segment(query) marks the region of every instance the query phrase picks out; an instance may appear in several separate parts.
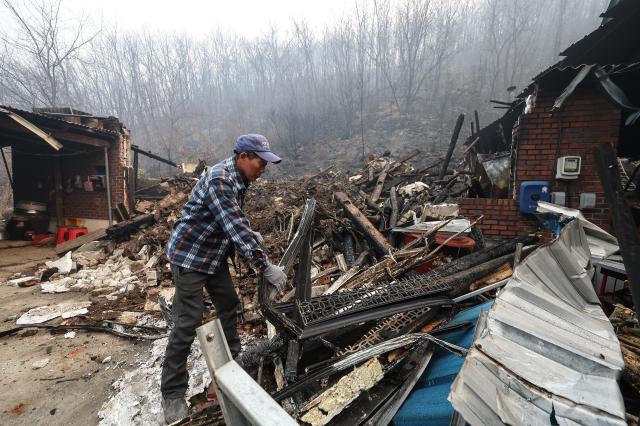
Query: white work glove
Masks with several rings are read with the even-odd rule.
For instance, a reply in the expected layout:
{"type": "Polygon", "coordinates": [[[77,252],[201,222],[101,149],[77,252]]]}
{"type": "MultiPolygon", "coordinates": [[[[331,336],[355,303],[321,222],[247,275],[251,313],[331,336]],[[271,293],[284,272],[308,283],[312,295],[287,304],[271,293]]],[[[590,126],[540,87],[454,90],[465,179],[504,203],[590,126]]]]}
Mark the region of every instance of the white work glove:
{"type": "Polygon", "coordinates": [[[269,264],[263,272],[263,274],[268,283],[272,285],[281,293],[285,290],[286,282],[287,277],[282,267],[273,264],[269,264]]]}
{"type": "Polygon", "coordinates": [[[254,235],[259,244],[264,244],[264,240],[260,232],[253,231],[252,232],[254,235]]]}

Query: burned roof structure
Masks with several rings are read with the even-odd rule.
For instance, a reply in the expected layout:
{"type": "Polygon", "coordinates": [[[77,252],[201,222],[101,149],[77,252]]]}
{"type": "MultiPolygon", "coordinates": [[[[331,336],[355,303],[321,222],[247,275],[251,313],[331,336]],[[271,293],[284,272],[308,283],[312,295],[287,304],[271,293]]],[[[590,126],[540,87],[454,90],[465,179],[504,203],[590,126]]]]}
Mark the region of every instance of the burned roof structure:
{"type": "Polygon", "coordinates": [[[39,108],[31,112],[7,106],[0,106],[0,147],[11,147],[12,170],[6,170],[10,177],[15,201],[37,203],[61,226],[69,219],[86,226],[91,230],[107,226],[112,217],[112,209],[118,205],[133,203],[128,183],[129,152],[130,148],[129,131],[114,117],[98,117],[69,108],[39,108]]]}

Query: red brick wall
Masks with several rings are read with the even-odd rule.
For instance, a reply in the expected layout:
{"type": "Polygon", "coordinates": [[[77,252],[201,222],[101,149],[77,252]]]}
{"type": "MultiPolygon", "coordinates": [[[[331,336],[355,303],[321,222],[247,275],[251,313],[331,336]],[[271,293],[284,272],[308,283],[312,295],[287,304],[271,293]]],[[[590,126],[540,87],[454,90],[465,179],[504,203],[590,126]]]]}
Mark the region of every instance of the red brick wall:
{"type": "Polygon", "coordinates": [[[535,217],[520,214],[518,210],[518,204],[515,200],[511,199],[469,198],[459,200],[460,215],[465,216],[476,216],[484,215],[483,220],[476,226],[487,236],[507,238],[524,235],[535,232],[541,229],[539,222],[535,217]]]}
{"type": "Polygon", "coordinates": [[[592,88],[577,89],[565,102],[561,110],[551,112],[551,108],[556,98],[557,94],[549,95],[539,94],[535,107],[530,114],[522,115],[512,131],[516,140],[515,198],[518,199],[520,186],[523,181],[538,180],[551,181],[551,191],[566,192],[566,207],[579,208],[580,193],[589,192],[596,194],[596,207],[592,209],[584,209],[583,213],[587,219],[606,229],[609,229],[609,210],[606,203],[592,153],[594,148],[604,143],[617,143],[622,113],[599,92],[592,88]],[[556,158],[568,155],[580,155],[582,160],[580,177],[574,180],[555,180],[556,158]]]}
{"type": "MultiPolygon", "coordinates": [[[[74,189],[73,193],[65,193],[63,201],[64,209],[64,217],[69,218],[108,219],[108,206],[106,189],[104,190],[90,192],[74,189]]],[[[112,144],[108,151],[109,170],[112,207],[114,207],[119,203],[127,204],[127,197],[125,171],[128,159],[127,139],[120,138],[118,142],[112,144]]],[[[96,148],[96,153],[74,157],[66,157],[62,162],[62,177],[64,183],[69,178],[73,180],[76,175],[80,175],[84,181],[87,176],[97,174],[95,166],[104,166],[104,152],[102,148],[96,148]]]]}
{"type": "Polygon", "coordinates": [[[515,147],[514,199],[463,199],[459,202],[461,215],[475,215],[484,214],[485,218],[479,227],[486,235],[507,237],[526,234],[540,230],[539,221],[532,216],[520,214],[518,202],[520,184],[525,181],[550,181],[551,191],[566,192],[566,207],[579,208],[580,193],[589,192],[596,194],[596,208],[582,210],[584,217],[607,230],[610,230],[610,216],[592,153],[595,147],[604,143],[618,143],[621,112],[598,91],[589,87],[577,89],[565,102],[561,110],[551,112],[551,108],[558,93],[539,93],[533,112],[520,116],[512,131],[515,147]],[[567,155],[580,155],[582,160],[580,177],[574,180],[555,180],[556,158],[567,155]]]}

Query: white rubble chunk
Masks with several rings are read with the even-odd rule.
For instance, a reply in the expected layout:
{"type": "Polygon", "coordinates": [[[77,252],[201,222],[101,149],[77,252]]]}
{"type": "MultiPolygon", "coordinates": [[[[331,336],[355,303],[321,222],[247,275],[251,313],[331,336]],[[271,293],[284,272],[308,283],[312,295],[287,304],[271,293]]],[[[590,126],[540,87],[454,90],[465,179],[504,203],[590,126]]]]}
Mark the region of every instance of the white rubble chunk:
{"type": "Polygon", "coordinates": [[[157,255],[153,255],[145,265],[145,267],[150,269],[155,267],[159,259],[157,255]]]}
{"type": "Polygon", "coordinates": [[[146,285],[149,286],[154,286],[158,285],[158,274],[157,270],[153,269],[154,270],[150,270],[146,271],[146,285]]]}
{"type": "Polygon", "coordinates": [[[49,358],[45,358],[33,362],[32,365],[33,370],[38,369],[45,367],[49,362],[50,360],[49,358]]]}
{"type": "Polygon", "coordinates": [[[71,277],[66,277],[61,279],[53,281],[46,282],[42,282],[40,285],[42,293],[59,293],[66,292],[70,291],[71,286],[75,284],[76,280],[71,277]]]}
{"type": "Polygon", "coordinates": [[[136,285],[132,283],[128,283],[130,284],[127,284],[119,290],[122,292],[130,292],[136,289],[136,285]]]}
{"type": "Polygon", "coordinates": [[[66,339],[72,339],[76,337],[76,332],[74,331],[70,331],[66,333],[65,332],[64,337],[66,339]]]}
{"type": "Polygon", "coordinates": [[[75,270],[75,261],[74,263],[71,257],[73,252],[69,251],[64,256],[59,259],[55,261],[48,261],[44,264],[49,268],[57,268],[59,273],[64,275],[68,274],[73,270],[75,270]]]}
{"type": "Polygon", "coordinates": [[[64,319],[72,318],[73,317],[87,314],[89,309],[85,308],[81,308],[81,309],[72,310],[62,313],[61,317],[64,319]]]}
{"type": "Polygon", "coordinates": [[[425,182],[418,181],[411,184],[406,185],[400,188],[398,191],[399,194],[404,196],[411,197],[416,194],[418,194],[430,188],[425,182]]]}
{"type": "Polygon", "coordinates": [[[39,324],[61,316],[66,313],[75,312],[91,305],[91,301],[83,301],[85,302],[67,303],[62,303],[55,305],[49,305],[37,307],[32,309],[20,316],[16,322],[17,325],[39,324]]]}
{"type": "MultiPolygon", "coordinates": [[[[149,353],[142,357],[141,365],[136,369],[126,372],[123,377],[117,380],[112,384],[115,394],[103,404],[98,414],[99,426],[140,425],[164,424],[161,404],[160,381],[162,364],[167,342],[167,338],[155,340],[149,353]]],[[[187,363],[192,366],[190,370],[188,390],[184,398],[188,401],[193,395],[200,393],[210,382],[209,372],[205,361],[200,350],[198,339],[195,339],[187,363]]]]}
{"type": "Polygon", "coordinates": [[[119,282],[114,279],[108,279],[104,280],[104,285],[111,287],[118,287],[120,286],[119,282]]]}
{"type": "Polygon", "coordinates": [[[129,266],[125,266],[119,271],[121,275],[123,278],[127,278],[131,276],[132,274],[132,272],[129,266]]]}
{"type": "Polygon", "coordinates": [[[149,249],[148,245],[144,245],[137,254],[137,258],[143,260],[148,260],[148,255],[149,249]]]}
{"type": "Polygon", "coordinates": [[[11,286],[15,286],[16,287],[21,285],[19,284],[25,284],[31,281],[36,280],[36,276],[26,276],[28,277],[23,277],[19,278],[11,279],[7,281],[7,284],[11,286]]]}

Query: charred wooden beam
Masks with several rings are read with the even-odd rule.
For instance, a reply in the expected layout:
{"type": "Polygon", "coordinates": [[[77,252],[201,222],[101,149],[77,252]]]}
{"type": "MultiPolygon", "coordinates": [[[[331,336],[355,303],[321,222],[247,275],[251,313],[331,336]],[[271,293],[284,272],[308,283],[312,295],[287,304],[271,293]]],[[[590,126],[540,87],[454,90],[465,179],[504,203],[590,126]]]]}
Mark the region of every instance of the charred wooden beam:
{"type": "Polygon", "coordinates": [[[640,318],[640,261],[640,241],[632,212],[624,198],[619,176],[617,157],[611,144],[604,144],[594,149],[594,157],[607,202],[611,211],[613,226],[621,251],[637,318],[640,318]]]}
{"type": "MultiPolygon", "coordinates": [[[[397,199],[396,188],[392,187],[390,190],[390,194],[389,201],[391,205],[391,213],[389,221],[389,228],[392,229],[396,226],[398,217],[398,203],[397,199]]],[[[392,235],[390,233],[389,238],[390,243],[391,241],[392,235]]]]}
{"type": "Polygon", "coordinates": [[[491,99],[490,102],[495,104],[502,105],[509,107],[513,106],[514,104],[514,102],[509,102],[497,100],[491,99]]]}
{"type": "Polygon", "coordinates": [[[391,251],[392,247],[386,240],[382,234],[376,229],[360,210],[356,207],[345,193],[341,192],[336,192],[334,195],[339,205],[343,208],[358,230],[363,233],[367,240],[371,243],[373,248],[381,255],[387,255],[391,251]]]}
{"type": "Polygon", "coordinates": [[[484,248],[480,250],[459,258],[450,263],[438,267],[426,273],[426,275],[450,275],[467,270],[473,267],[510,253],[514,253],[518,243],[529,245],[536,243],[539,239],[536,237],[518,237],[493,247],[484,248]]]}
{"type": "Polygon", "coordinates": [[[468,292],[471,285],[478,280],[492,274],[496,270],[505,264],[509,264],[513,261],[514,253],[510,253],[468,269],[469,270],[462,271],[447,277],[446,280],[454,289],[448,293],[448,296],[452,298],[459,296],[468,292]]]}
{"type": "Polygon", "coordinates": [[[131,218],[128,210],[124,204],[122,203],[118,203],[117,205],[117,209],[120,215],[123,219],[124,220],[128,220],[131,218]]]}
{"type": "Polygon", "coordinates": [[[299,341],[291,339],[288,344],[287,357],[284,372],[286,380],[290,383],[296,381],[297,375],[298,365],[301,353],[301,345],[299,341]]]}
{"type": "Polygon", "coordinates": [[[107,235],[106,233],[106,229],[102,229],[96,230],[71,240],[66,241],[60,244],[56,245],[55,250],[58,255],[65,253],[68,251],[73,250],[79,247],[84,244],[92,241],[104,239],[107,235]]]}
{"type": "Polygon", "coordinates": [[[391,163],[387,163],[378,177],[376,185],[370,197],[371,203],[376,203],[380,197],[384,186],[385,181],[391,167],[391,163]]]}
{"type": "MultiPolygon", "coordinates": [[[[313,229],[310,229],[303,238],[299,260],[296,272],[294,279],[295,283],[295,300],[298,302],[303,302],[308,301],[311,297],[312,288],[311,287],[311,280],[310,276],[312,256],[313,229]]],[[[300,317],[296,315],[295,319],[299,326],[303,324],[300,317]]]]}
{"type": "Polygon", "coordinates": [[[134,152],[134,156],[139,153],[153,159],[172,166],[174,167],[178,167],[176,163],[168,159],[166,159],[158,155],[146,150],[144,150],[140,148],[136,145],[131,145],[131,148],[134,152]]]}
{"type": "Polygon", "coordinates": [[[444,178],[446,172],[454,149],[457,142],[458,138],[462,125],[464,121],[464,114],[460,114],[457,119],[451,139],[449,147],[439,177],[440,180],[444,178]]]}
{"type": "Polygon", "coordinates": [[[106,233],[108,237],[117,240],[126,238],[139,229],[144,226],[154,224],[156,220],[153,214],[146,214],[142,215],[139,215],[129,220],[113,225],[106,229],[106,233]]]}
{"type": "MultiPolygon", "coordinates": [[[[307,200],[300,222],[295,234],[280,261],[278,265],[288,271],[303,246],[304,240],[311,231],[316,203],[315,199],[312,198],[307,200]]],[[[266,280],[262,276],[258,288],[258,299],[260,309],[269,322],[270,322],[280,330],[285,332],[292,337],[298,336],[301,332],[301,327],[283,313],[278,311],[272,303],[269,297],[266,280]]]]}

